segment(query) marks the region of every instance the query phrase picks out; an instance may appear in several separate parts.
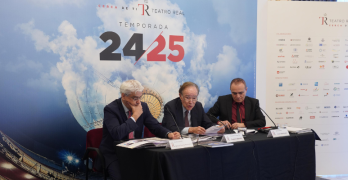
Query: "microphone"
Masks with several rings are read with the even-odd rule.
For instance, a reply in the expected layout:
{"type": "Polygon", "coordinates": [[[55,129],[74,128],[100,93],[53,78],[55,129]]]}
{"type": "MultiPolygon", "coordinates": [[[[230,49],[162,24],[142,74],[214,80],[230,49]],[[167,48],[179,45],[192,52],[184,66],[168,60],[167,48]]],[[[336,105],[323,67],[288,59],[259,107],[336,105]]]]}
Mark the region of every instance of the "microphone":
{"type": "Polygon", "coordinates": [[[214,118],[219,122],[221,122],[222,125],[230,131],[230,135],[231,134],[233,133],[229,127],[228,127],[223,123],[222,122],[222,121],[218,119],[213,115],[209,113],[208,115],[214,118]]]}
{"type": "Polygon", "coordinates": [[[269,127],[258,128],[259,133],[260,132],[267,133],[271,130],[273,129],[277,129],[278,128],[274,122],[262,108],[260,106],[260,109],[264,112],[274,125],[275,126],[271,127],[273,126],[269,127]]]}
{"type": "Polygon", "coordinates": [[[166,109],[170,114],[173,119],[173,121],[174,121],[179,133],[180,133],[181,139],[183,139],[181,132],[178,126],[174,117],[168,108],[167,106],[166,109]]]}

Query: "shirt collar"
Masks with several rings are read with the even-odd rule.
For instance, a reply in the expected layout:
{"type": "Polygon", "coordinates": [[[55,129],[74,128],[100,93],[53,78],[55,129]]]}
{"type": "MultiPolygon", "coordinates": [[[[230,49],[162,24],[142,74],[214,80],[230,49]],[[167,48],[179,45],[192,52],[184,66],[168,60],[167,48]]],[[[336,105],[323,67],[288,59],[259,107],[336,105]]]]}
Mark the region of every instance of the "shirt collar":
{"type": "Polygon", "coordinates": [[[124,105],[124,104],[121,98],[122,105],[126,113],[130,110],[124,105]]]}
{"type": "MultiPolygon", "coordinates": [[[[182,105],[183,112],[185,113],[187,111],[185,107],[182,105]]],[[[189,112],[190,114],[190,111],[189,112]]]]}
{"type": "MultiPolygon", "coordinates": [[[[244,100],[239,104],[242,104],[244,107],[244,104],[245,100],[244,100]]],[[[233,104],[237,104],[237,102],[233,101],[233,104]]]]}

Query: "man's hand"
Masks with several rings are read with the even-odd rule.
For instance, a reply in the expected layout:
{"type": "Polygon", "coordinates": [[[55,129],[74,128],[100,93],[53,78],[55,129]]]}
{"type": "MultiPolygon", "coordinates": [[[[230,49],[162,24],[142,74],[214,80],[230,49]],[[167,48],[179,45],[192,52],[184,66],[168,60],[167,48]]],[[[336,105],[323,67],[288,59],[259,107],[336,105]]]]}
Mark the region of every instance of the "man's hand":
{"type": "Polygon", "coordinates": [[[219,134],[223,134],[225,132],[225,128],[224,127],[217,132],[219,134]]]}
{"type": "Polygon", "coordinates": [[[232,126],[233,129],[236,129],[240,127],[246,127],[244,123],[233,123],[232,126]]]}
{"type": "Polygon", "coordinates": [[[190,127],[188,131],[188,133],[199,134],[203,135],[204,133],[205,135],[205,128],[204,128],[200,126],[196,127],[190,127]]]}
{"type": "Polygon", "coordinates": [[[133,106],[133,105],[129,103],[130,106],[132,110],[132,114],[133,112],[132,116],[136,122],[137,120],[141,115],[143,112],[142,106],[140,102],[138,105],[133,106]]]}
{"type": "Polygon", "coordinates": [[[180,139],[180,137],[181,137],[179,132],[172,132],[174,133],[169,133],[168,136],[169,139],[180,139]]]}
{"type": "Polygon", "coordinates": [[[232,128],[232,126],[228,120],[223,120],[225,121],[219,121],[218,125],[219,124],[220,125],[224,125],[228,128],[232,128]]]}

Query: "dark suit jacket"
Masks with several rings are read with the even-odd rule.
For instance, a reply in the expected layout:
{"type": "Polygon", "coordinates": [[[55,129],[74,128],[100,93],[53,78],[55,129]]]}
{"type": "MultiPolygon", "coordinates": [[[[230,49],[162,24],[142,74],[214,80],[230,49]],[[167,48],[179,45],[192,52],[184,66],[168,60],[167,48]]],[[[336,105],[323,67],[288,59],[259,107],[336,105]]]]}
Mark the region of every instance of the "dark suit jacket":
{"type": "MultiPolygon", "coordinates": [[[[257,99],[246,96],[244,101],[245,109],[245,125],[247,128],[258,127],[264,127],[266,124],[265,120],[265,116],[262,113],[259,106],[259,102],[257,99]]],[[[218,121],[214,118],[217,117],[221,120],[228,120],[231,124],[232,120],[232,107],[233,99],[231,94],[223,96],[219,96],[217,101],[212,108],[210,108],[207,114],[209,117],[213,122],[217,122],[218,121]],[[211,115],[210,114],[214,116],[215,116],[216,117],[209,116],[211,115]]]]}
{"type": "MultiPolygon", "coordinates": [[[[172,113],[181,132],[184,127],[185,129],[185,122],[184,118],[183,107],[180,98],[176,98],[168,102],[164,107],[164,115],[162,123],[162,127],[163,126],[172,131],[178,131],[178,130],[173,119],[173,118],[168,111],[168,110],[172,113]]],[[[195,127],[200,126],[205,128],[206,129],[212,126],[213,124],[210,119],[209,119],[205,113],[201,103],[197,101],[194,107],[191,111],[191,127],[195,127]]]]}
{"type": "Polygon", "coordinates": [[[103,134],[103,137],[100,146],[100,150],[103,154],[105,158],[106,167],[113,161],[118,160],[113,146],[113,141],[128,140],[128,134],[134,130],[134,138],[141,138],[143,133],[143,124],[150,130],[150,132],[159,137],[165,137],[169,131],[161,126],[157,120],[152,116],[146,103],[141,102],[143,113],[135,123],[131,118],[128,119],[125,113],[125,111],[122,105],[121,98],[119,98],[112,102],[104,108],[103,134]]]}

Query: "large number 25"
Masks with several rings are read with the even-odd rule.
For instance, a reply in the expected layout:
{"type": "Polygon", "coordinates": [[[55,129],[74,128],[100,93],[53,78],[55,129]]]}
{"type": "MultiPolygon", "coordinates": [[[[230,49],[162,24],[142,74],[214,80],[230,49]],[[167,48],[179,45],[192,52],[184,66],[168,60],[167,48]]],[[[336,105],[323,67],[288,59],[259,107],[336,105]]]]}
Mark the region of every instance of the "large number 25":
{"type": "MultiPolygon", "coordinates": [[[[184,57],[185,51],[184,53],[184,48],[180,45],[175,45],[174,43],[175,41],[179,42],[183,42],[184,41],[183,36],[179,36],[171,35],[169,37],[169,49],[173,51],[176,50],[178,51],[178,55],[176,56],[175,56],[171,54],[168,57],[168,59],[174,62],[178,62],[182,60],[184,57]]],[[[161,35],[157,37],[155,41],[159,43],[158,44],[157,47],[147,54],[147,60],[150,61],[166,61],[166,55],[164,54],[159,54],[165,47],[166,41],[165,43],[165,38],[161,35]]]]}

